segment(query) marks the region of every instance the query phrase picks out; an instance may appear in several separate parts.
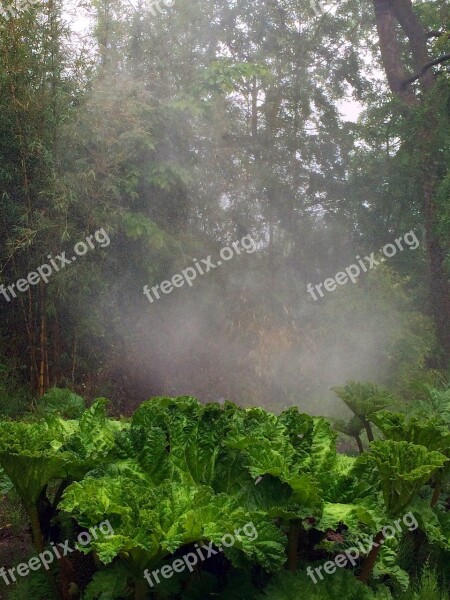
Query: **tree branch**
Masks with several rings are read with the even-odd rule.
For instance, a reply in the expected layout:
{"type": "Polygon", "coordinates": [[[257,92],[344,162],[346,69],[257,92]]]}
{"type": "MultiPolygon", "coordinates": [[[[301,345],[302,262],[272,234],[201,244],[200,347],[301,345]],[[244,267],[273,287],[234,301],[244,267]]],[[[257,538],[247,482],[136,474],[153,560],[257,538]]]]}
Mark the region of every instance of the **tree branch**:
{"type": "Polygon", "coordinates": [[[443,36],[446,32],[436,30],[432,30],[426,33],[426,38],[429,39],[435,37],[439,37],[443,36]]]}
{"type": "Polygon", "coordinates": [[[414,75],[407,79],[402,82],[402,89],[405,89],[407,85],[419,79],[425,75],[430,68],[439,64],[447,60],[450,60],[450,53],[447,53],[438,58],[431,61],[424,65],[424,66],[419,73],[414,75]]]}

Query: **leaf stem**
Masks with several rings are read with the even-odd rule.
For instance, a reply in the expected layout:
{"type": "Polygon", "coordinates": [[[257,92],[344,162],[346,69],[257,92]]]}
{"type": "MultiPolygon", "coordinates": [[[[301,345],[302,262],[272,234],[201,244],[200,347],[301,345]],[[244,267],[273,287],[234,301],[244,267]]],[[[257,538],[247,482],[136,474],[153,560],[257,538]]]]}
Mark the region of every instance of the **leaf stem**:
{"type": "Polygon", "coordinates": [[[374,544],[366,558],[363,563],[361,572],[358,578],[363,583],[367,584],[369,578],[372,572],[376,562],[376,560],[381,548],[381,541],[383,540],[384,536],[382,531],[377,533],[374,542],[374,544]]]}
{"type": "Polygon", "coordinates": [[[300,532],[300,519],[294,519],[289,522],[288,543],[288,552],[287,569],[292,572],[297,571],[298,565],[298,544],[300,532]]]}

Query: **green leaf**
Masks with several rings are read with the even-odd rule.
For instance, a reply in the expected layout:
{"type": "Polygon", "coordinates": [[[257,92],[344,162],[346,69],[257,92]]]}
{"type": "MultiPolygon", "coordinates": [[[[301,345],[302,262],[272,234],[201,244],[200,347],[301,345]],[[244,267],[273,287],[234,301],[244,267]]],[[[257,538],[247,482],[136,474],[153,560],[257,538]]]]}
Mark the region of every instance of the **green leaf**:
{"type": "Polygon", "coordinates": [[[445,465],[447,458],[441,453],[428,451],[426,447],[402,441],[385,440],[372,443],[367,458],[375,465],[381,480],[381,487],[387,511],[392,515],[399,515],[411,501],[414,496],[432,475],[436,471],[445,465]]]}
{"type": "Polygon", "coordinates": [[[342,386],[335,386],[331,388],[355,415],[364,421],[373,413],[386,407],[393,403],[393,395],[388,391],[383,389],[372,383],[364,383],[351,381],[342,386]]]}
{"type": "Polygon", "coordinates": [[[371,420],[382,432],[386,438],[398,441],[405,441],[424,446],[430,450],[435,450],[444,453],[450,453],[450,431],[444,420],[434,417],[429,418],[417,417],[407,417],[406,415],[384,411],[379,411],[371,416],[371,420]]]}
{"type": "Polygon", "coordinates": [[[207,539],[219,545],[224,534],[233,534],[236,529],[252,521],[258,529],[258,537],[254,540],[241,534],[241,538],[236,537],[235,550],[240,550],[250,559],[258,562],[267,569],[279,568],[284,560],[284,537],[263,513],[246,511],[240,507],[237,500],[225,494],[214,494],[213,490],[205,486],[199,487],[176,482],[166,482],[154,488],[149,480],[145,495],[142,477],[104,475],[101,479],[87,478],[81,482],[72,484],[66,491],[60,506],[77,518],[81,525],[88,527],[108,518],[114,531],[114,536],[92,541],[85,551],[95,549],[99,557],[106,564],[119,555],[137,576],[145,568],[156,565],[164,558],[183,546],[207,539]]]}
{"type": "Polygon", "coordinates": [[[345,524],[348,528],[357,530],[363,524],[376,531],[377,523],[373,516],[373,512],[363,505],[355,504],[343,504],[324,502],[322,515],[315,528],[325,532],[328,528],[334,530],[341,524],[345,524]]]}
{"type": "Polygon", "coordinates": [[[105,568],[100,570],[95,573],[92,579],[86,588],[81,600],[121,600],[132,596],[132,592],[131,588],[127,587],[127,581],[130,576],[124,567],[120,563],[111,568],[105,568]]]}
{"type": "Polygon", "coordinates": [[[64,420],[50,414],[44,420],[35,423],[0,421],[0,463],[13,483],[26,507],[32,507],[36,502],[41,492],[52,479],[80,479],[92,468],[112,460],[116,433],[128,425],[124,423],[107,419],[105,411],[106,400],[100,399],[89,409],[84,412],[80,420],[64,420]]]}
{"type": "Polygon", "coordinates": [[[390,600],[391,596],[387,588],[380,586],[377,590],[373,590],[356,579],[352,572],[344,569],[338,569],[333,575],[323,575],[321,580],[313,570],[313,576],[315,575],[316,582],[304,572],[299,572],[295,574],[284,572],[272,580],[264,591],[256,598],[262,600],[297,600],[301,597],[310,600],[390,600]]]}
{"type": "Polygon", "coordinates": [[[83,398],[75,394],[68,389],[55,388],[49,390],[45,395],[41,397],[38,403],[38,410],[42,415],[50,414],[54,414],[66,419],[76,419],[81,416],[85,409],[85,403],[83,398]]]}

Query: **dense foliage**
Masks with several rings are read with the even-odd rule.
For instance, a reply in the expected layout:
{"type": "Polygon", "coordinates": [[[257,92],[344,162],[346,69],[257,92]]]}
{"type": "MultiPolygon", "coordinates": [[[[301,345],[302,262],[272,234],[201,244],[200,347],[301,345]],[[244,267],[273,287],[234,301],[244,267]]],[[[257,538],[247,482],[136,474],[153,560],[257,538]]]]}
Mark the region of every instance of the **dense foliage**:
{"type": "MultiPolygon", "coordinates": [[[[153,13],[142,3],[100,0],[72,9],[86,19],[74,30],[70,0],[56,0],[45,4],[34,2],[7,21],[0,15],[0,284],[11,285],[63,251],[67,251],[101,226],[112,237],[109,248],[98,248],[9,302],[0,294],[0,412],[19,413],[27,404],[30,392],[41,394],[54,385],[69,386],[88,397],[109,396],[121,412],[129,414],[147,395],[194,395],[204,402],[224,397],[248,406],[258,404],[273,410],[295,403],[300,394],[321,415],[324,396],[334,382],[361,377],[402,389],[408,379],[422,374],[427,366],[446,369],[443,338],[447,330],[445,307],[433,301],[428,282],[436,271],[447,282],[449,237],[448,196],[449,84],[446,62],[435,67],[436,83],[426,94],[414,83],[417,102],[406,107],[385,86],[371,2],[346,0],[321,14],[320,3],[293,2],[185,0],[153,13]],[[151,306],[141,291],[146,283],[152,286],[249,233],[258,245],[258,253],[240,256],[196,283],[192,289],[180,289],[151,306]],[[306,292],[306,284],[319,282],[413,229],[421,244],[415,251],[404,249],[380,267],[315,303],[306,292]],[[423,203],[424,177],[434,195],[435,215],[426,217],[423,203]],[[361,118],[349,120],[343,110],[350,101],[361,118]],[[427,252],[431,245],[439,255],[431,269],[427,252]],[[437,238],[430,244],[428,228],[437,238]]],[[[444,0],[414,2],[422,30],[435,32],[427,40],[430,59],[448,52],[449,6],[444,0]]],[[[407,37],[399,35],[399,55],[408,71],[415,68],[407,37]]]]}
{"type": "MultiPolygon", "coordinates": [[[[64,599],[70,586],[86,600],[135,597],[178,598],[212,597],[231,598],[245,590],[246,597],[295,599],[300,588],[314,600],[343,597],[386,600],[409,588],[415,569],[406,567],[409,543],[414,545],[414,554],[423,550],[435,566],[450,553],[449,473],[450,431],[444,418],[429,417],[418,402],[414,417],[377,408],[369,418],[381,434],[357,458],[338,453],[332,424],[322,417],[312,417],[291,407],[277,416],[260,408],[243,409],[230,402],[201,405],[194,397],[154,398],[140,405],[130,420],[111,419],[105,416],[105,400],[101,399],[74,419],[63,416],[80,408],[80,398],[66,390],[53,389],[42,401],[38,413],[20,421],[0,422],[0,463],[4,470],[1,486],[10,494],[17,491],[29,516],[37,549],[64,540],[65,534],[75,546],[76,534],[108,520],[111,527],[110,535],[93,539],[76,554],[96,557],[88,578],[75,569],[62,562],[53,571],[54,585],[64,599]],[[236,536],[235,544],[196,566],[192,573],[181,573],[152,590],[143,579],[145,569],[152,570],[193,550],[195,544],[210,543],[217,549],[223,537],[252,522],[258,536],[236,536]],[[317,566],[349,548],[357,547],[408,513],[418,527],[402,527],[373,558],[373,549],[361,552],[354,563],[334,574],[331,586],[325,581],[314,582],[306,573],[307,566],[317,566]],[[370,588],[357,580],[370,563],[370,588]],[[54,412],[54,399],[61,397],[61,414],[54,412]],[[283,573],[284,565],[297,574],[283,573]]],[[[380,394],[375,385],[352,383],[346,388],[360,408],[370,392],[380,394]]],[[[449,573],[442,572],[441,586],[449,573]]]]}
{"type": "Polygon", "coordinates": [[[450,504],[450,6],[447,0],[76,0],[0,0],[0,596],[12,600],[144,600],[297,600],[301,595],[312,600],[449,600],[450,504]],[[34,552],[59,559],[7,586],[8,568],[34,552]],[[211,555],[151,587],[144,574],[163,571],[207,545],[211,555]],[[89,542],[60,557],[54,552],[89,532],[89,542]],[[173,282],[188,268],[196,275],[179,286],[173,282]],[[385,537],[386,527],[395,528],[395,536],[385,537]]]}

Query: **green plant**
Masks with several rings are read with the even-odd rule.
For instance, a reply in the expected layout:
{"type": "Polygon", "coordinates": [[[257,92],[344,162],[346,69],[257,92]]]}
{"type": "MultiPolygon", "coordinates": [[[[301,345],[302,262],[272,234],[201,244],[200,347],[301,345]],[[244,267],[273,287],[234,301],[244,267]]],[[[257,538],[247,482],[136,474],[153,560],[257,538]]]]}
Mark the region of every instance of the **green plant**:
{"type": "Polygon", "coordinates": [[[428,384],[417,383],[412,386],[412,388],[415,394],[416,402],[414,409],[417,412],[428,417],[435,417],[445,420],[448,425],[450,425],[450,387],[447,386],[445,389],[437,389],[428,384]]]}
{"type": "MultiPolygon", "coordinates": [[[[369,442],[374,441],[373,433],[370,425],[369,418],[373,413],[386,407],[393,404],[394,400],[392,394],[388,391],[374,384],[349,381],[343,386],[335,386],[331,388],[362,423],[366,431],[369,442]]],[[[353,425],[357,426],[358,422],[353,425]]]]}
{"type": "MultiPolygon", "coordinates": [[[[433,450],[438,451],[450,458],[450,430],[444,419],[436,416],[429,416],[425,413],[420,413],[409,417],[399,413],[392,413],[384,411],[380,411],[371,416],[371,419],[388,439],[399,441],[404,441],[424,446],[429,450],[433,450]]],[[[433,477],[434,490],[431,502],[432,507],[436,505],[439,499],[443,483],[449,474],[450,462],[448,462],[446,466],[435,473],[433,477]]]]}
{"type": "MultiPolygon", "coordinates": [[[[443,467],[447,461],[446,455],[433,451],[428,451],[426,447],[402,441],[398,442],[390,440],[372,442],[367,458],[363,459],[365,464],[373,464],[380,479],[380,484],[387,513],[391,518],[402,515],[415,496],[419,493],[421,488],[437,470],[443,467]]],[[[372,571],[381,548],[381,543],[384,534],[380,531],[375,536],[375,545],[370,551],[363,565],[359,578],[362,582],[367,582],[372,571]]]]}
{"type": "MultiPolygon", "coordinates": [[[[112,460],[114,456],[115,436],[127,424],[117,421],[108,419],[105,412],[106,400],[100,399],[89,409],[84,412],[79,421],[66,421],[53,415],[47,415],[45,419],[34,422],[24,422],[4,421],[0,422],[0,463],[19,496],[30,521],[35,545],[38,552],[44,552],[45,537],[40,506],[49,506],[46,490],[49,483],[55,480],[62,480],[62,490],[67,484],[67,480],[81,479],[92,468],[112,460]]],[[[56,595],[56,585],[49,574],[56,595]]],[[[56,509],[51,507],[52,513],[56,509]]]]}
{"type": "Polygon", "coordinates": [[[285,573],[274,578],[263,592],[257,596],[257,600],[298,600],[299,596],[312,600],[390,600],[391,596],[387,588],[381,586],[375,591],[357,581],[350,571],[340,569],[330,576],[326,576],[322,581],[317,576],[316,583],[304,572],[293,574],[285,573]]]}
{"type": "Polygon", "coordinates": [[[9,527],[14,535],[17,535],[23,532],[27,527],[27,516],[19,499],[9,498],[2,504],[2,508],[0,512],[0,530],[4,527],[9,527]]]}
{"type": "Polygon", "coordinates": [[[53,595],[47,579],[42,573],[30,573],[27,577],[19,578],[16,584],[10,586],[7,591],[6,596],[6,600],[30,600],[31,598],[34,600],[53,600],[54,596],[53,595]]]}
{"type": "Polygon", "coordinates": [[[192,398],[157,398],[142,405],[135,413],[129,431],[125,431],[116,439],[123,458],[117,464],[94,471],[80,482],[73,483],[65,492],[59,507],[73,515],[82,526],[91,526],[108,517],[114,530],[114,536],[92,542],[87,551],[95,550],[98,556],[107,565],[117,557],[125,564],[136,581],[135,598],[143,598],[146,588],[142,589],[142,574],[144,570],[154,568],[166,557],[184,546],[207,540],[219,546],[223,536],[252,521],[258,533],[257,538],[253,540],[244,536],[237,538],[232,548],[223,548],[224,553],[234,565],[251,560],[269,570],[279,568],[284,561],[284,537],[263,510],[243,506],[238,496],[229,491],[214,491],[216,477],[224,478],[224,469],[234,476],[235,461],[229,462],[220,440],[231,427],[240,410],[228,404],[223,409],[217,405],[202,406],[192,398]]]}
{"type": "Polygon", "coordinates": [[[448,592],[439,585],[438,578],[436,572],[426,565],[425,565],[418,581],[411,585],[410,589],[401,596],[401,600],[449,600],[450,596],[448,592]]]}
{"type": "MultiPolygon", "coordinates": [[[[326,419],[301,413],[292,407],[277,416],[260,408],[243,409],[231,403],[203,405],[191,397],[168,398],[159,396],[139,406],[129,423],[107,418],[103,398],[75,419],[64,419],[52,413],[33,421],[0,422],[0,461],[5,471],[2,486],[19,494],[32,521],[35,538],[42,549],[45,540],[41,528],[43,516],[39,509],[43,499],[52,507],[53,523],[66,528],[70,538],[79,527],[92,527],[108,519],[115,533],[92,540],[82,551],[96,557],[98,569],[84,593],[84,600],[103,600],[133,596],[137,600],[145,599],[150,591],[143,577],[144,570],[157,568],[168,558],[192,551],[195,544],[210,543],[217,548],[224,536],[252,521],[258,535],[254,538],[237,536],[233,547],[223,548],[221,570],[224,580],[220,585],[211,573],[209,560],[198,567],[203,577],[188,573],[171,579],[158,589],[158,596],[186,600],[220,592],[226,599],[224,581],[229,578],[230,589],[245,589],[249,599],[270,575],[285,565],[294,572],[321,557],[330,557],[376,533],[375,542],[379,543],[382,527],[408,510],[414,514],[419,528],[444,556],[448,552],[449,512],[441,499],[433,508],[425,499],[431,491],[430,480],[441,472],[449,459],[435,449],[447,450],[448,430],[434,419],[423,421],[384,411],[366,415],[393,439],[375,442],[357,458],[336,453],[336,434],[326,419]],[[248,581],[243,588],[230,584],[239,568],[259,575],[259,582],[248,581]]],[[[362,557],[361,582],[366,582],[376,565],[374,579],[389,578],[392,584],[405,588],[410,575],[399,564],[399,543],[394,540],[362,557]]],[[[363,598],[385,598],[386,590],[363,588],[351,572],[333,576],[333,592],[327,592],[321,584],[311,589],[311,598],[321,599],[325,593],[354,594],[346,589],[353,584],[363,598]]],[[[300,573],[296,578],[278,577],[279,592],[290,595],[304,575],[300,573]]],[[[273,593],[270,584],[265,593],[273,593]]]]}
{"type": "Polygon", "coordinates": [[[337,431],[355,439],[360,455],[364,452],[363,444],[361,438],[361,433],[364,428],[364,424],[360,417],[354,415],[348,423],[342,420],[337,420],[333,422],[334,427],[337,431]]]}
{"type": "Polygon", "coordinates": [[[32,400],[32,396],[30,392],[20,379],[18,373],[21,370],[8,363],[0,363],[0,417],[15,417],[25,412],[30,407],[32,400]]]}
{"type": "Polygon", "coordinates": [[[83,398],[75,394],[68,389],[55,388],[50,389],[44,396],[42,396],[39,400],[37,405],[38,413],[42,416],[53,414],[65,419],[75,419],[80,418],[86,408],[85,403],[83,398]]]}

